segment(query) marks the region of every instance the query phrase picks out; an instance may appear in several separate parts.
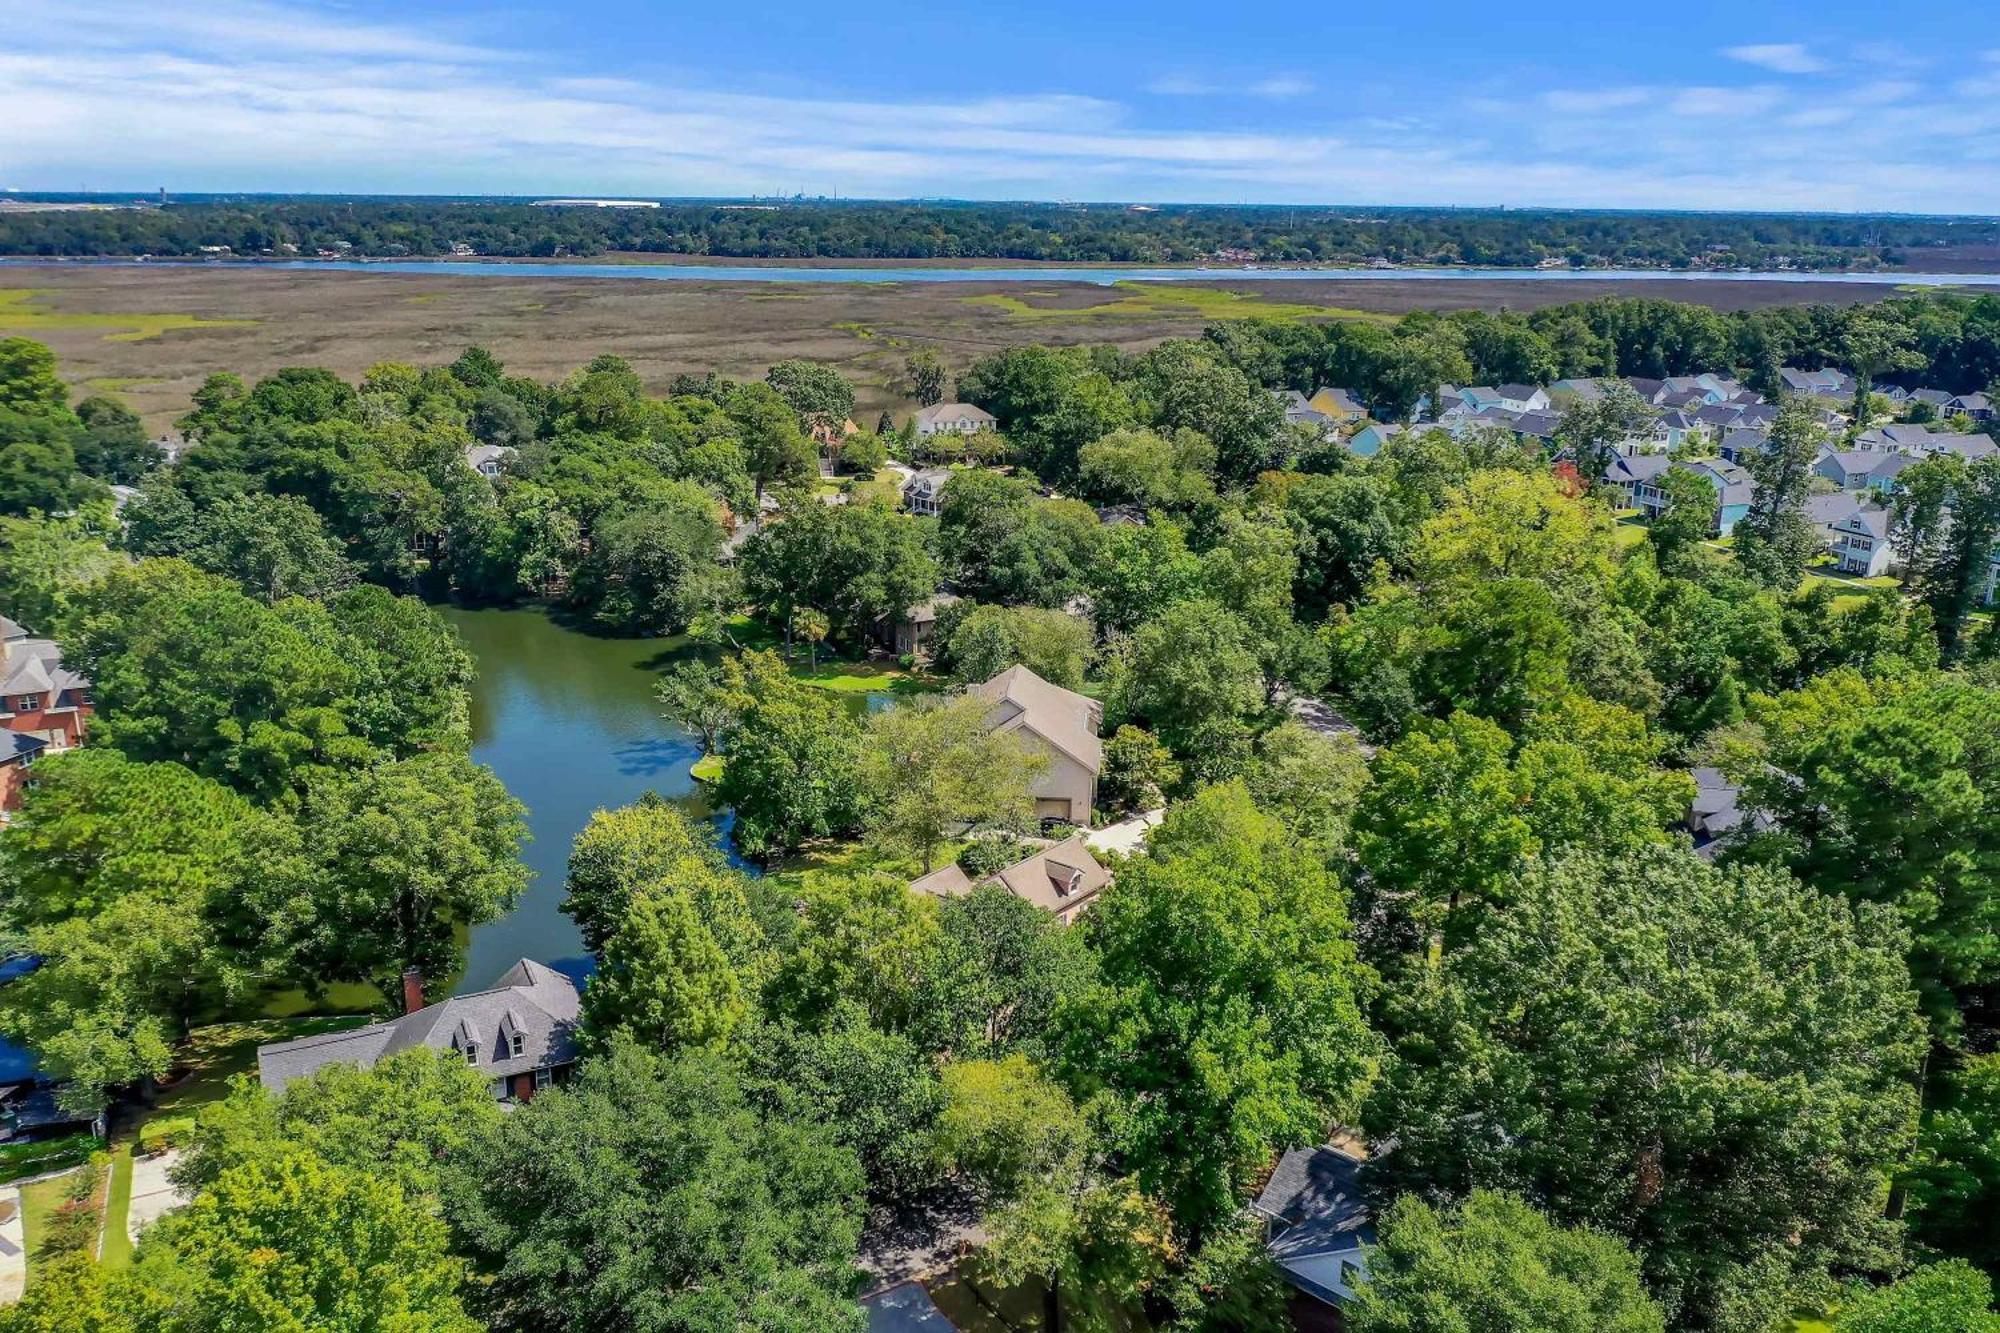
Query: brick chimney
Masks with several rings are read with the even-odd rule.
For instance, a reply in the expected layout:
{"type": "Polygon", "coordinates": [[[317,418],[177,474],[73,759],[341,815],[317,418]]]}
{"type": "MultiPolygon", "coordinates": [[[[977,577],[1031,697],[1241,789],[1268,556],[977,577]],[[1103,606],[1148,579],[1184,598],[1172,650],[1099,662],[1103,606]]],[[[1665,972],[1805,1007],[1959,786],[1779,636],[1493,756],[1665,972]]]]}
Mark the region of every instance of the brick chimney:
{"type": "Polygon", "coordinates": [[[412,1014],[425,1007],[423,974],[418,968],[409,968],[402,975],[403,1002],[405,1014],[412,1014]]]}

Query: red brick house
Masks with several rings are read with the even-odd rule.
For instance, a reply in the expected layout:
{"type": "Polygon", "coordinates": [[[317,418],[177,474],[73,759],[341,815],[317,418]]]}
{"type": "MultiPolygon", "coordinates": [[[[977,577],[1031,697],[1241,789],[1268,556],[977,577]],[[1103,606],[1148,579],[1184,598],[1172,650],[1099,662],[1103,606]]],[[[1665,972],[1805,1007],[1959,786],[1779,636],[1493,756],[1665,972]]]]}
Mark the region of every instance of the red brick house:
{"type": "Polygon", "coordinates": [[[88,681],[63,666],[60,649],[53,641],[32,637],[23,626],[0,615],[0,815],[17,807],[30,765],[41,755],[81,744],[92,709],[88,681]]]}

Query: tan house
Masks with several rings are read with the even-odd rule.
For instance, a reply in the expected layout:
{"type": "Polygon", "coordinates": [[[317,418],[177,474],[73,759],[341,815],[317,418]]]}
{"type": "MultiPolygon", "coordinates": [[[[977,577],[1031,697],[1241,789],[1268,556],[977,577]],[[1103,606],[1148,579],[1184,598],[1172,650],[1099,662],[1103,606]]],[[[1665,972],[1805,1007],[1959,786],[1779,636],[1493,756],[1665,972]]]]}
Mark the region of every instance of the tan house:
{"type": "Polygon", "coordinates": [[[1037,819],[1059,820],[1087,828],[1091,824],[1097,780],[1102,766],[1102,744],[1097,733],[1102,720],[1101,706],[1091,698],[1049,683],[1026,667],[1017,664],[968,692],[993,704],[987,723],[989,730],[1017,733],[1033,739],[1047,752],[1050,762],[1033,784],[1037,819]]]}
{"type": "Polygon", "coordinates": [[[1090,854],[1082,833],[1039,851],[976,882],[954,863],[912,882],[911,890],[941,897],[962,897],[981,884],[994,884],[1055,915],[1064,925],[1073,921],[1112,879],[1111,873],[1090,854]]]}

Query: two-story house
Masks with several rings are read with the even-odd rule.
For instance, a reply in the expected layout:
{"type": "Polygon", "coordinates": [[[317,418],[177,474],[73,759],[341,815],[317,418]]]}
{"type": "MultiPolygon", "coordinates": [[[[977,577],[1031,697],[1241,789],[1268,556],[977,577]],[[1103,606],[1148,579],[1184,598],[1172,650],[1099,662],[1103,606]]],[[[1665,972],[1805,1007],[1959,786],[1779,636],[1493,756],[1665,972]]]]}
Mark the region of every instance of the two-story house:
{"type": "MultiPolygon", "coordinates": [[[[1649,469],[1650,475],[1634,480],[1629,489],[1631,504],[1650,522],[1666,512],[1671,502],[1659,481],[1667,470],[1685,470],[1704,476],[1711,484],[1716,495],[1715,507],[1709,526],[1711,536],[1728,537],[1737,523],[1747,515],[1754,492],[1754,482],[1746,471],[1733,463],[1718,459],[1671,461],[1660,459],[1661,467],[1649,469]]],[[[1645,459],[1619,460],[1624,463],[1639,463],[1645,459]]],[[[1619,485],[1608,470],[1606,480],[1619,485]]]]}
{"type": "Polygon", "coordinates": [[[1860,507],[1829,525],[1829,548],[1835,558],[1838,570],[1843,574],[1876,578],[1889,572],[1892,558],[1890,538],[1890,512],[1885,508],[1869,505],[1860,507]]]}
{"type": "Polygon", "coordinates": [[[1038,745],[1048,754],[1049,763],[1033,784],[1036,818],[1046,821],[1060,821],[1086,828],[1090,826],[1103,754],[1098,732],[1102,719],[1101,705],[1086,696],[1052,684],[1023,665],[1016,665],[967,691],[992,705],[986,720],[986,729],[1018,735],[1038,745]]]}
{"type": "Polygon", "coordinates": [[[906,508],[912,515],[922,517],[938,517],[941,513],[943,495],[951,474],[948,469],[928,469],[911,474],[902,487],[902,497],[906,508]]]}
{"type": "Polygon", "coordinates": [[[926,437],[941,434],[966,435],[997,428],[997,419],[992,414],[974,405],[963,403],[939,403],[920,409],[915,415],[916,434],[926,437]]]}
{"type": "Polygon", "coordinates": [[[576,1032],[580,1009],[578,990],[569,978],[538,962],[521,959],[490,988],[424,1006],[421,977],[414,972],[404,975],[404,1016],[393,1021],[258,1047],[259,1078],[272,1094],[330,1064],[344,1063],[367,1067],[396,1052],[420,1047],[450,1052],[489,1079],[495,1099],[525,1102],[549,1086],[566,1081],[577,1059],[576,1032]]]}
{"type": "Polygon", "coordinates": [[[65,750],[81,743],[92,708],[89,682],[63,665],[60,648],[52,641],[31,636],[23,625],[0,615],[0,813],[17,808],[30,765],[43,753],[65,750]]]}

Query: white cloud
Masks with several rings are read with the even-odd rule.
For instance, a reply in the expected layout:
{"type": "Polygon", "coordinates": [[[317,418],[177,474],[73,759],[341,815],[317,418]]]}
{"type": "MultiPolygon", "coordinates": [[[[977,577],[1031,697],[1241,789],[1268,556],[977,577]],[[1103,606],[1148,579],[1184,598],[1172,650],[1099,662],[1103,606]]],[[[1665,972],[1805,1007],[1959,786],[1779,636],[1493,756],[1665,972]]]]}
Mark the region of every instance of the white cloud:
{"type": "Polygon", "coordinates": [[[2000,107],[1975,77],[1944,85],[1888,76],[1863,85],[1621,86],[1611,69],[1601,85],[1517,96],[1528,70],[1496,66],[1491,79],[1459,89],[1433,82],[1420,97],[1310,98],[1307,80],[1281,71],[1242,81],[1164,76],[1149,87],[1164,97],[1217,98],[1241,124],[1222,130],[1207,104],[1113,100],[1027,84],[971,96],[938,86],[851,96],[815,95],[795,81],[760,83],[756,68],[693,75],[568,65],[564,53],[489,49],[413,25],[372,24],[331,9],[224,0],[191,14],[128,0],[94,0],[77,16],[56,0],[0,0],[0,184],[61,189],[82,178],[111,185],[181,189],[672,195],[768,192],[1152,199],[2000,211],[2000,176],[1982,167],[2000,154],[2000,107]],[[1825,129],[1842,125],[1840,161],[1827,158],[1825,129]]]}
{"type": "Polygon", "coordinates": [[[1302,77],[1293,75],[1276,75],[1251,84],[1249,91],[1260,97],[1280,99],[1304,96],[1314,91],[1314,83],[1302,77]]]}
{"type": "Polygon", "coordinates": [[[1642,105],[1655,95],[1651,90],[1641,88],[1596,90],[1553,90],[1543,94],[1542,101],[1551,110],[1564,113],[1590,114],[1642,105]]]}
{"type": "Polygon", "coordinates": [[[1751,115],[1770,110],[1781,99],[1776,90],[1762,87],[1738,88],[1699,86],[1684,89],[1674,95],[1668,105],[1675,114],[1690,117],[1734,117],[1751,115]]]}
{"type": "Polygon", "coordinates": [[[1802,75],[1823,72],[1828,68],[1826,62],[1813,55],[1803,45],[1794,43],[1741,45],[1725,48],[1721,54],[1731,59],[1781,73],[1802,75]]]}
{"type": "Polygon", "coordinates": [[[1315,90],[1315,85],[1304,77],[1292,74],[1275,74],[1245,82],[1230,82],[1178,74],[1158,77],[1145,84],[1145,91],[1155,95],[1181,97],[1207,97],[1246,93],[1254,97],[1270,99],[1287,99],[1303,96],[1315,90]]]}

